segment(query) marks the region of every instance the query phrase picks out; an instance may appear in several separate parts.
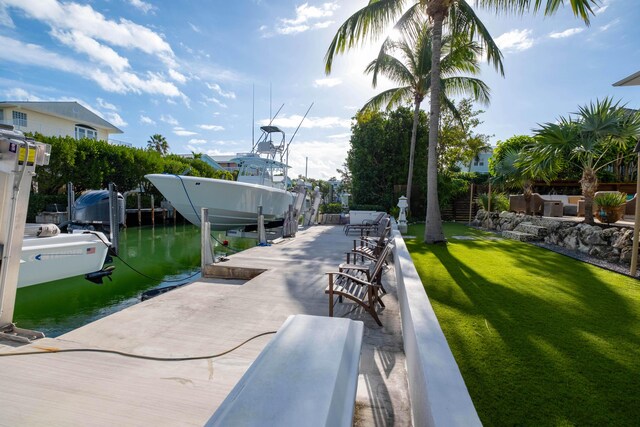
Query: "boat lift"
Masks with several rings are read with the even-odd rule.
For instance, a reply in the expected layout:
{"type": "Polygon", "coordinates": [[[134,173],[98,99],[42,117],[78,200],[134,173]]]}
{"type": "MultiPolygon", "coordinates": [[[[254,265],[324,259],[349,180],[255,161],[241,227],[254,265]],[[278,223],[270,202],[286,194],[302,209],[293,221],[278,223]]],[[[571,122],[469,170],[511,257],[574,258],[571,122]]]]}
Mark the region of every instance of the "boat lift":
{"type": "Polygon", "coordinates": [[[17,328],[13,322],[13,318],[23,240],[32,179],[35,174],[35,167],[49,164],[51,146],[26,138],[21,132],[13,130],[12,126],[0,125],[0,198],[1,202],[0,211],[0,338],[23,342],[44,337],[43,333],[17,328]]]}

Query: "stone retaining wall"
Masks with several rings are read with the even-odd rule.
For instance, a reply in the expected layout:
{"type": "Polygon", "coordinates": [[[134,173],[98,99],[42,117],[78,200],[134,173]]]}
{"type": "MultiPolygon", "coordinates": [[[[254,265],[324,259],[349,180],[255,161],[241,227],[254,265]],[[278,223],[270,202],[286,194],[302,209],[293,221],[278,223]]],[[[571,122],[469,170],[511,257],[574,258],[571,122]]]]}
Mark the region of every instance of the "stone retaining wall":
{"type": "Polygon", "coordinates": [[[547,234],[542,240],[546,243],[557,245],[572,250],[578,251],[609,262],[630,265],[632,250],[633,229],[600,225],[593,226],[582,223],[567,221],[560,221],[556,219],[532,216],[507,212],[487,212],[480,210],[471,225],[495,231],[514,230],[520,223],[528,222],[536,226],[541,226],[547,228],[547,234]]]}

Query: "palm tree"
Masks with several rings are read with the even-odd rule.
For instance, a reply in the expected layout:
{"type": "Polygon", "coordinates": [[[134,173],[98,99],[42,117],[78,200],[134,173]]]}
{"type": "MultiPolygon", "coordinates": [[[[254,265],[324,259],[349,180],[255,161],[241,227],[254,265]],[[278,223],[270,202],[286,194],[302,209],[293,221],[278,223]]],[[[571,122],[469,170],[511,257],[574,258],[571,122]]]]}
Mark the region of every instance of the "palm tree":
{"type": "Polygon", "coordinates": [[[169,151],[169,146],[167,141],[165,137],[160,134],[153,134],[147,142],[147,147],[149,150],[153,150],[158,152],[162,155],[166,155],[169,151]]]}
{"type": "Polygon", "coordinates": [[[511,146],[502,153],[502,157],[493,165],[493,171],[494,175],[491,179],[491,182],[503,188],[508,188],[521,187],[523,191],[525,203],[525,214],[531,214],[530,200],[533,193],[533,177],[530,171],[519,165],[521,153],[511,146]]]}
{"type": "Polygon", "coordinates": [[[597,175],[599,171],[615,162],[617,157],[608,155],[612,152],[626,152],[630,156],[634,154],[632,150],[640,134],[640,113],[627,109],[620,105],[619,101],[614,103],[610,98],[580,107],[576,117],[560,118],[557,123],[545,123],[536,132],[536,143],[524,152],[519,164],[532,175],[549,181],[568,168],[579,168],[583,171],[580,183],[585,206],[585,223],[593,225],[593,199],[598,184],[597,175]]]}
{"type": "MultiPolygon", "coordinates": [[[[488,60],[503,74],[502,55],[488,32],[467,0],[369,0],[368,4],[356,12],[343,23],[334,37],[325,56],[325,73],[330,74],[334,56],[360,44],[367,38],[374,39],[386,30],[389,24],[396,20],[396,29],[407,28],[410,22],[415,22],[419,15],[426,13],[431,21],[433,29],[432,42],[433,48],[431,74],[432,87],[430,107],[427,185],[427,208],[425,234],[425,243],[445,241],[438,204],[437,185],[437,149],[441,99],[440,94],[442,31],[446,20],[451,33],[466,32],[474,39],[479,39],[485,50],[488,60]]],[[[532,10],[536,12],[542,8],[544,0],[476,0],[477,6],[493,9],[497,12],[509,12],[522,13],[532,10]]],[[[593,14],[592,5],[597,5],[597,0],[569,0],[574,14],[581,17],[588,25],[589,16],[593,14]]],[[[564,2],[564,0],[546,0],[544,15],[553,15],[564,2]]]]}
{"type": "MultiPolygon", "coordinates": [[[[404,31],[400,41],[396,41],[390,37],[385,40],[377,58],[368,65],[365,72],[373,75],[372,85],[376,87],[379,73],[402,86],[386,90],[370,99],[361,110],[378,110],[384,104],[388,110],[410,98],[414,104],[414,113],[410,147],[410,153],[406,195],[408,205],[410,206],[415,148],[419,119],[420,105],[431,88],[431,80],[430,76],[432,48],[430,27],[424,22],[414,31],[404,31]],[[400,59],[392,56],[393,52],[400,54],[400,59]]],[[[479,73],[478,55],[482,52],[480,45],[472,41],[464,33],[456,36],[447,36],[443,40],[442,72],[444,76],[441,82],[443,88],[442,97],[446,107],[450,109],[455,116],[459,116],[454,103],[446,94],[469,94],[482,103],[487,104],[490,96],[489,90],[485,83],[478,79],[455,75],[461,72],[479,73]]]]}

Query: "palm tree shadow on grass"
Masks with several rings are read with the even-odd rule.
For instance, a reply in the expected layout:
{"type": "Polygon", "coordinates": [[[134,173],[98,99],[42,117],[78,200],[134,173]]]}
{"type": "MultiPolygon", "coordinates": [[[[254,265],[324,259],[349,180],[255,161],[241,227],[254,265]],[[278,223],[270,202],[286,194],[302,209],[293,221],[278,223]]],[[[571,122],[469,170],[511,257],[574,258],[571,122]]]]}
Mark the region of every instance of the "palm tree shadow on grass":
{"type": "Polygon", "coordinates": [[[638,342],[638,310],[600,278],[592,267],[543,249],[517,242],[450,239],[450,245],[431,246],[411,244],[411,250],[427,256],[431,253],[444,267],[446,274],[432,275],[418,265],[425,287],[483,421],[487,425],[531,424],[536,425],[563,423],[578,424],[629,424],[640,418],[637,402],[640,388],[631,378],[637,378],[640,373],[638,342]],[[513,270],[487,268],[486,264],[493,261],[501,266],[509,265],[505,258],[514,259],[513,270]],[[505,253],[502,260],[487,259],[487,255],[496,250],[496,246],[505,253]],[[463,251],[469,251],[468,255],[461,257],[463,251]]]}

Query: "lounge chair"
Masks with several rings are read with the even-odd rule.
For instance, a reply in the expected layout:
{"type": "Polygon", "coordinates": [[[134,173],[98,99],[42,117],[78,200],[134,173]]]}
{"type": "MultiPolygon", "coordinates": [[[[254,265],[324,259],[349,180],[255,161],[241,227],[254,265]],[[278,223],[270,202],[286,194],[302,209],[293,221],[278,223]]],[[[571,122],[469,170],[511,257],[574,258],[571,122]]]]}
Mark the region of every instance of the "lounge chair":
{"type": "Polygon", "coordinates": [[[387,217],[381,221],[376,230],[377,237],[361,236],[353,242],[353,249],[349,252],[347,252],[347,264],[351,263],[351,257],[353,257],[354,264],[359,256],[363,261],[366,260],[376,261],[387,243],[387,238],[391,230],[390,223],[390,219],[387,217]]]}
{"type": "Polygon", "coordinates": [[[381,211],[375,219],[371,220],[365,220],[361,222],[363,223],[357,224],[347,224],[342,228],[347,236],[351,230],[360,230],[361,234],[364,234],[365,231],[369,231],[372,229],[377,227],[382,220],[387,214],[381,211]]]}
{"type": "Polygon", "coordinates": [[[363,269],[359,266],[352,267],[346,265],[342,265],[341,271],[327,273],[329,276],[329,283],[324,292],[329,295],[329,316],[333,318],[334,306],[334,296],[338,296],[338,302],[342,302],[343,297],[347,298],[355,302],[364,308],[374,319],[378,325],[383,326],[376,311],[376,303],[383,307],[385,306],[381,299],[381,292],[383,289],[381,282],[382,271],[385,260],[391,250],[391,245],[387,243],[380,255],[380,256],[371,269],[363,269]]]}

